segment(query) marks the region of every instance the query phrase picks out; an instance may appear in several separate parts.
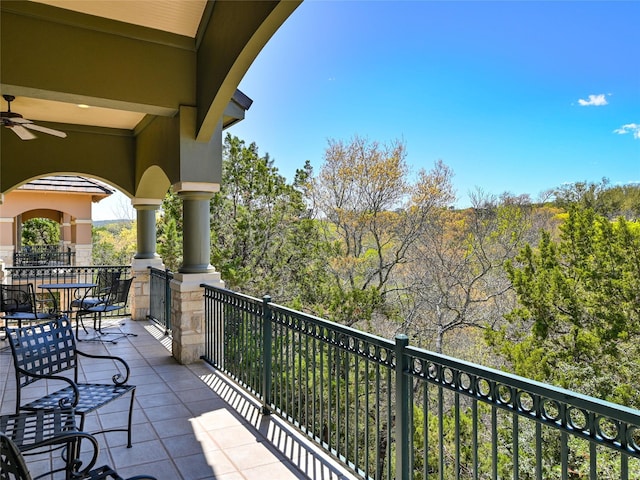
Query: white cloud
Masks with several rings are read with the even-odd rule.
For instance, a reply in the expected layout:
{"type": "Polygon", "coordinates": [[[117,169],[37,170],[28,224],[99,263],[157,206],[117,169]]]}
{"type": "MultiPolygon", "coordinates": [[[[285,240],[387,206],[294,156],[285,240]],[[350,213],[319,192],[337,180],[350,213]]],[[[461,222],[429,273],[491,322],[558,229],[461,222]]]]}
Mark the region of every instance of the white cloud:
{"type": "Polygon", "coordinates": [[[578,100],[579,105],[584,106],[603,106],[608,104],[604,94],[600,94],[596,95],[591,94],[593,95],[589,95],[588,100],[582,99],[578,100]]]}
{"type": "Polygon", "coordinates": [[[622,126],[621,128],[614,130],[614,133],[623,134],[628,134],[628,133],[632,134],[635,139],[640,139],[640,124],[630,123],[632,124],[627,124],[622,126]]]}

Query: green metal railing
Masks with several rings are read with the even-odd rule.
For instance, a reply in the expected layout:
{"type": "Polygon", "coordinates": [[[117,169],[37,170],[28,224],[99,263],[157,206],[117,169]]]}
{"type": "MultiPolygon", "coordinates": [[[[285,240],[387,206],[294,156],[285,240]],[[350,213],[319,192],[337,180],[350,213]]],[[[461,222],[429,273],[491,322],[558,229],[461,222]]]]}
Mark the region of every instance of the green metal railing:
{"type": "Polygon", "coordinates": [[[165,334],[170,334],[171,330],[171,293],[169,284],[173,277],[173,273],[168,270],[163,270],[149,267],[150,273],[150,306],[148,318],[152,320],[164,328],[165,334]]]}
{"type": "Polygon", "coordinates": [[[40,245],[36,246],[31,246],[23,247],[18,251],[13,253],[13,266],[39,266],[62,265],[75,265],[75,260],[76,252],[71,251],[69,247],[65,247],[57,245],[40,245]]]}
{"type": "Polygon", "coordinates": [[[205,285],[205,360],[228,375],[262,401],[264,413],[276,412],[364,479],[436,479],[640,479],[640,411],[635,410],[409,346],[407,337],[401,334],[391,341],[274,304],[266,297],[261,300],[205,285]]]}

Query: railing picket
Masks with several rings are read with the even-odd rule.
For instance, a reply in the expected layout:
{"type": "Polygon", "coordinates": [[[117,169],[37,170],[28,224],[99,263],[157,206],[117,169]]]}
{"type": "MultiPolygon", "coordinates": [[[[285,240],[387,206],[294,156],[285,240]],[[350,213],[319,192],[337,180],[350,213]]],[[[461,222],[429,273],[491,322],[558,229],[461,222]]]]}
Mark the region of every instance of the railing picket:
{"type": "MultiPolygon", "coordinates": [[[[381,381],[381,370],[382,366],[378,363],[376,363],[375,368],[376,384],[378,387],[375,392],[375,418],[377,427],[381,426],[381,387],[380,389],[381,381]]],[[[382,440],[380,428],[375,428],[375,452],[376,472],[375,479],[382,479],[382,458],[379,457],[381,452],[380,448],[382,440]]]]}
{"type": "Polygon", "coordinates": [[[391,467],[392,463],[392,430],[393,420],[391,396],[392,388],[392,373],[391,369],[386,369],[385,373],[386,377],[386,388],[387,394],[386,403],[387,407],[386,430],[386,465],[387,479],[391,480],[394,476],[394,473],[391,467]]]}
{"type": "Polygon", "coordinates": [[[568,435],[563,431],[560,436],[561,440],[561,476],[562,480],[568,480],[568,459],[569,455],[568,440],[568,435]]]}
{"type": "Polygon", "coordinates": [[[597,445],[591,441],[589,445],[590,457],[590,480],[597,480],[597,445]]]}
{"type": "Polygon", "coordinates": [[[441,386],[438,391],[438,421],[439,451],[438,457],[439,471],[439,479],[444,480],[445,476],[444,473],[445,463],[444,440],[443,442],[444,434],[444,392],[441,386]]]}
{"type": "Polygon", "coordinates": [[[428,432],[429,430],[429,417],[430,413],[429,400],[429,382],[423,382],[423,395],[422,393],[423,401],[423,412],[423,430],[425,433],[423,440],[424,450],[424,459],[423,478],[426,480],[429,478],[429,451],[430,445],[428,432]]]}
{"type": "Polygon", "coordinates": [[[543,473],[542,450],[542,425],[538,422],[536,422],[535,429],[535,450],[536,462],[536,480],[543,480],[543,473]]]}
{"type": "Polygon", "coordinates": [[[371,419],[370,410],[371,407],[370,402],[371,389],[369,380],[370,376],[370,362],[366,361],[364,362],[365,374],[365,379],[364,383],[365,391],[365,398],[364,431],[363,433],[364,437],[364,468],[363,472],[366,473],[370,472],[370,454],[369,450],[370,440],[371,419]]]}
{"type": "Polygon", "coordinates": [[[512,445],[513,467],[513,480],[519,480],[519,416],[513,412],[512,417],[512,445]]]}
{"type": "Polygon", "coordinates": [[[491,408],[491,437],[492,459],[492,480],[498,480],[498,442],[497,419],[497,407],[493,406],[491,408]]]}
{"type": "Polygon", "coordinates": [[[460,397],[458,393],[455,393],[454,396],[454,425],[455,437],[454,441],[455,447],[455,460],[454,465],[455,471],[454,475],[456,480],[460,480],[460,471],[461,467],[460,456],[460,438],[461,434],[460,427],[460,397]]]}
{"type": "Polygon", "coordinates": [[[478,402],[475,398],[472,401],[472,456],[473,480],[479,480],[479,470],[478,443],[478,402]]]}

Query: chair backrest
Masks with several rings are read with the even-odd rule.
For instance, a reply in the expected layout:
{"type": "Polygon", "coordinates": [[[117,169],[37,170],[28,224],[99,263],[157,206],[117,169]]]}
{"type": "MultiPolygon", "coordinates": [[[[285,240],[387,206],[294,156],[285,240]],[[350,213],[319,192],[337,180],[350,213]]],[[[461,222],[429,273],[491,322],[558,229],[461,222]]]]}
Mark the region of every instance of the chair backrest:
{"type": "Polygon", "coordinates": [[[24,283],[26,284],[4,285],[0,285],[0,311],[7,313],[35,313],[35,291],[32,283],[24,283]]]}
{"type": "Polygon", "coordinates": [[[65,316],[42,324],[13,329],[9,329],[9,339],[15,367],[16,377],[16,384],[21,388],[40,379],[20,373],[20,369],[40,375],[54,375],[68,370],[77,368],[77,358],[76,345],[70,321],[65,316]]]}
{"type": "Polygon", "coordinates": [[[95,290],[98,294],[104,293],[110,291],[111,287],[120,279],[121,271],[110,271],[102,269],[96,274],[95,281],[96,285],[95,290]]]}
{"type": "Polygon", "coordinates": [[[32,478],[28,471],[26,464],[22,455],[13,441],[7,436],[4,433],[0,432],[0,478],[3,480],[32,480],[32,478]]]}
{"type": "Polygon", "coordinates": [[[116,305],[124,307],[127,305],[129,295],[129,291],[134,277],[127,279],[120,279],[115,282],[112,287],[107,299],[106,304],[109,305],[116,305]]]}

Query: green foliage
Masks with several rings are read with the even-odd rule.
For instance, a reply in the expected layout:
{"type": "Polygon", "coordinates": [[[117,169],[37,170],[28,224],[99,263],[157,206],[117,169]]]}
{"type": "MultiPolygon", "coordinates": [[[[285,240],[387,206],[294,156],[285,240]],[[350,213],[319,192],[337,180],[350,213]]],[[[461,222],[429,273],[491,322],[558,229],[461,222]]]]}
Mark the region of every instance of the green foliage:
{"type": "Polygon", "coordinates": [[[24,222],[22,226],[22,245],[27,246],[54,245],[58,245],[60,241],[60,225],[56,222],[52,220],[44,218],[34,218],[24,222]]]}
{"type": "MultiPolygon", "coordinates": [[[[158,252],[161,257],[166,268],[172,271],[177,271],[182,262],[182,237],[178,231],[176,219],[172,216],[167,216],[165,221],[163,222],[162,229],[159,229],[160,233],[158,240],[158,252]]],[[[166,198],[170,198],[169,194],[166,198]]]]}
{"type": "Polygon", "coordinates": [[[165,233],[164,230],[169,220],[173,220],[176,230],[180,233],[183,229],[183,210],[182,201],[177,194],[170,189],[163,200],[161,207],[162,215],[158,223],[158,239],[165,233]]]}
{"type": "Polygon", "coordinates": [[[278,172],[269,156],[260,156],[256,145],[252,143],[248,146],[240,139],[227,135],[224,144],[223,179],[221,191],[214,196],[211,202],[211,261],[220,271],[228,287],[252,295],[261,296],[268,293],[277,298],[280,303],[301,302],[314,302],[316,285],[323,285],[319,279],[324,274],[320,261],[324,247],[319,239],[315,222],[310,216],[304,198],[312,168],[308,162],[303,169],[298,170],[294,181],[291,185],[278,172]]]}
{"type": "Polygon", "coordinates": [[[507,272],[517,293],[519,305],[507,317],[512,324],[489,336],[490,342],[498,347],[512,364],[516,373],[626,405],[640,407],[640,396],[632,386],[636,384],[635,374],[640,366],[640,353],[636,339],[640,331],[640,304],[637,299],[640,288],[640,236],[636,227],[620,217],[614,224],[591,209],[578,206],[570,208],[567,220],[561,227],[561,239],[556,242],[545,232],[537,248],[525,247],[515,261],[507,263],[507,272]]]}
{"type": "Polygon", "coordinates": [[[125,265],[130,264],[136,251],[136,235],[137,235],[135,222],[115,222],[99,227],[92,228],[92,259],[93,265],[125,265]]]}
{"type": "Polygon", "coordinates": [[[640,185],[634,184],[610,187],[608,179],[604,178],[599,184],[584,182],[579,182],[561,187],[554,192],[556,198],[555,203],[561,207],[568,210],[574,206],[580,206],[587,209],[591,209],[596,213],[612,220],[618,217],[623,217],[628,220],[640,220],[640,185]]]}

